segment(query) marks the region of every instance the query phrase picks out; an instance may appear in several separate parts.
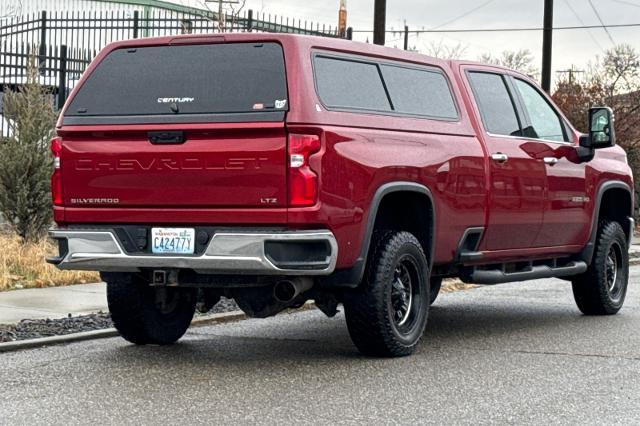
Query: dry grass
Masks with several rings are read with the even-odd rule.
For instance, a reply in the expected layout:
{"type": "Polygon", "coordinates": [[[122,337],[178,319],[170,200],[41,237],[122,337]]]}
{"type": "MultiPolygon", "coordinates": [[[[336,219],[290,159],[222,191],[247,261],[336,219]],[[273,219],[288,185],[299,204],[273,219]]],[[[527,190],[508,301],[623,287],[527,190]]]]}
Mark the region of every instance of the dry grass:
{"type": "Polygon", "coordinates": [[[73,271],[61,271],[44,261],[45,257],[57,254],[57,247],[45,237],[37,243],[23,244],[17,236],[6,233],[0,233],[0,291],[18,288],[61,286],[75,284],[100,281],[99,275],[93,272],[73,271]]]}
{"type": "Polygon", "coordinates": [[[447,279],[442,282],[441,292],[447,293],[448,292],[452,292],[462,290],[466,290],[478,287],[478,285],[471,284],[467,284],[458,279],[447,279]]]}

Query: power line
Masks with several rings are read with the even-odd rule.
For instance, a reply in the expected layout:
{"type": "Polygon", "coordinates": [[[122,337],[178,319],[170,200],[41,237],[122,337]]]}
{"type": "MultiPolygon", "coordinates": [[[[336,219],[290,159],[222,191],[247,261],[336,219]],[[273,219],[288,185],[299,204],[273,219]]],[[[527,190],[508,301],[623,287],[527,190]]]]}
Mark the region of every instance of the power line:
{"type": "MultiPolygon", "coordinates": [[[[586,25],[584,21],[583,21],[575,10],[571,5],[569,0],[563,0],[566,5],[577,19],[582,26],[586,25]]],[[[590,37],[594,42],[600,49],[600,50],[604,52],[605,50],[598,40],[592,33],[590,30],[587,31],[590,37]]]]}
{"type": "MultiPolygon", "coordinates": [[[[410,30],[409,33],[460,33],[483,32],[514,32],[537,31],[542,31],[544,27],[529,27],[527,28],[490,28],[468,29],[459,29],[439,30],[441,29],[433,30],[410,30]]],[[[553,30],[570,30],[589,29],[612,28],[640,27],[640,23],[634,23],[632,24],[585,25],[577,26],[570,26],[554,27],[553,30]]],[[[374,32],[371,30],[355,30],[354,28],[353,33],[369,33],[374,32]]],[[[386,30],[384,31],[390,33],[395,32],[401,32],[398,30],[386,30]]]]}
{"type": "Polygon", "coordinates": [[[473,8],[443,23],[431,28],[431,30],[433,30],[446,26],[472,14],[478,10],[485,7],[491,3],[495,1],[496,0],[489,0],[473,8]]]}
{"type": "Polygon", "coordinates": [[[613,38],[605,25],[600,15],[592,1],[593,0],[588,0],[589,3],[597,18],[601,24],[603,28],[613,45],[615,45],[616,44],[613,38]]]}
{"type": "MultiPolygon", "coordinates": [[[[467,40],[463,40],[459,38],[456,38],[446,34],[442,33],[441,37],[449,39],[454,41],[466,48],[467,47],[463,45],[468,45],[479,49],[486,52],[491,52],[495,49],[482,45],[475,42],[471,42],[467,40]]],[[[431,48],[425,44],[425,40],[423,38],[420,43],[425,50],[431,48]]],[[[397,38],[389,41],[388,43],[395,43],[402,40],[404,38],[397,38]]],[[[419,34],[413,33],[413,35],[409,29],[409,38],[413,38],[419,36],[419,34]]],[[[400,32],[405,32],[403,31],[397,31],[400,32]]]]}
{"type": "Polygon", "coordinates": [[[612,1],[617,3],[626,5],[634,7],[640,8],[640,4],[634,3],[628,1],[622,0],[612,0],[612,1]]]}

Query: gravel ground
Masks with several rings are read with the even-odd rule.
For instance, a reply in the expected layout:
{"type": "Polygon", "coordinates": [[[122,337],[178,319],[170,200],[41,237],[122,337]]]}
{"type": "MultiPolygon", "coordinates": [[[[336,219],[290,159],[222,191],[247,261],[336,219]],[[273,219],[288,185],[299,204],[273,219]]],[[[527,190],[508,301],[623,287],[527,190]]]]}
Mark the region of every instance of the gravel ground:
{"type": "Polygon", "coordinates": [[[0,342],[6,342],[18,340],[23,340],[88,331],[113,327],[109,313],[100,312],[94,314],[63,318],[59,319],[24,319],[16,324],[4,324],[0,325],[0,342]]]}
{"type": "MultiPolygon", "coordinates": [[[[19,340],[24,340],[96,330],[110,328],[113,326],[109,313],[99,312],[94,314],[86,315],[56,319],[24,319],[16,324],[0,324],[0,343],[19,340]]],[[[206,314],[228,312],[238,310],[236,303],[231,299],[223,298],[206,314]]],[[[204,315],[203,313],[196,312],[196,317],[204,315]]]]}

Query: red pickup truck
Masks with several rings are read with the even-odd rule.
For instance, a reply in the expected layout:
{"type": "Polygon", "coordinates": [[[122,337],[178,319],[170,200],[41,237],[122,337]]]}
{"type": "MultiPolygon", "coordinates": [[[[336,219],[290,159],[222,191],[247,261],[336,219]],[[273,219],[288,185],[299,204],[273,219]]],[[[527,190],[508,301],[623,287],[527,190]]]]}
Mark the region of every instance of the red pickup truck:
{"type": "Polygon", "coordinates": [[[553,277],[570,280],[578,308],[586,315],[616,314],[624,302],[628,279],[628,246],[633,232],[633,181],[624,150],[616,146],[611,109],[594,107],[590,112],[591,133],[582,136],[529,77],[508,69],[464,61],[444,61],[409,52],[342,40],[278,34],[229,34],[154,38],[112,43],[97,56],[73,91],[60,116],[51,146],[55,159],[52,189],[56,226],[49,235],[59,243],[59,255],[47,260],[61,269],[98,270],[107,284],[108,301],[114,324],[124,338],[136,344],[170,344],[181,338],[190,324],[198,297],[208,309],[223,296],[233,298],[249,316],[266,317],[311,300],[329,316],[343,303],[350,336],[361,353],[382,356],[401,356],[413,352],[425,329],[430,304],[435,300],[443,278],[458,277],[468,283],[489,284],[553,277]]]}

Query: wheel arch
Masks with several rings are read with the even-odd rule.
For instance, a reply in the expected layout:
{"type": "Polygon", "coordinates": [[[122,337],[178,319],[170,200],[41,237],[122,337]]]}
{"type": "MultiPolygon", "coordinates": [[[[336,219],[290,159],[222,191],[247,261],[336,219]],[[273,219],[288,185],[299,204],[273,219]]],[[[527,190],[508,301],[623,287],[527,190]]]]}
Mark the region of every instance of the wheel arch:
{"type": "Polygon", "coordinates": [[[607,218],[613,220],[618,221],[622,227],[626,235],[628,245],[630,245],[633,236],[634,224],[633,216],[634,208],[633,191],[629,185],[622,181],[606,181],[599,186],[597,193],[591,223],[591,230],[590,237],[586,246],[583,250],[581,257],[589,264],[593,258],[598,229],[601,220],[607,218]]]}
{"type": "Polygon", "coordinates": [[[435,230],[436,216],[434,198],[428,187],[418,183],[401,181],[386,183],[380,186],[375,192],[371,202],[364,235],[357,264],[359,269],[357,275],[359,283],[363,276],[371,243],[372,236],[377,226],[382,227],[385,221],[395,209],[404,205],[397,201],[404,201],[418,204],[414,207],[426,207],[427,215],[416,214],[421,210],[413,209],[414,216],[409,216],[407,221],[399,226],[398,230],[406,230],[414,233],[423,246],[431,270],[435,244],[435,230]]]}
{"type": "MultiPolygon", "coordinates": [[[[318,277],[318,281],[329,287],[343,287],[352,288],[357,287],[363,278],[372,237],[381,207],[385,199],[390,200],[389,196],[401,194],[405,194],[409,197],[420,197],[429,212],[428,217],[427,228],[422,235],[421,243],[425,252],[430,270],[433,264],[435,243],[436,215],[435,203],[431,190],[424,185],[413,182],[403,181],[395,181],[383,184],[377,188],[371,200],[366,221],[364,225],[365,229],[360,248],[360,252],[356,261],[352,267],[336,271],[331,275],[324,277],[318,277]]],[[[421,236],[416,236],[419,240],[421,236]]]]}

